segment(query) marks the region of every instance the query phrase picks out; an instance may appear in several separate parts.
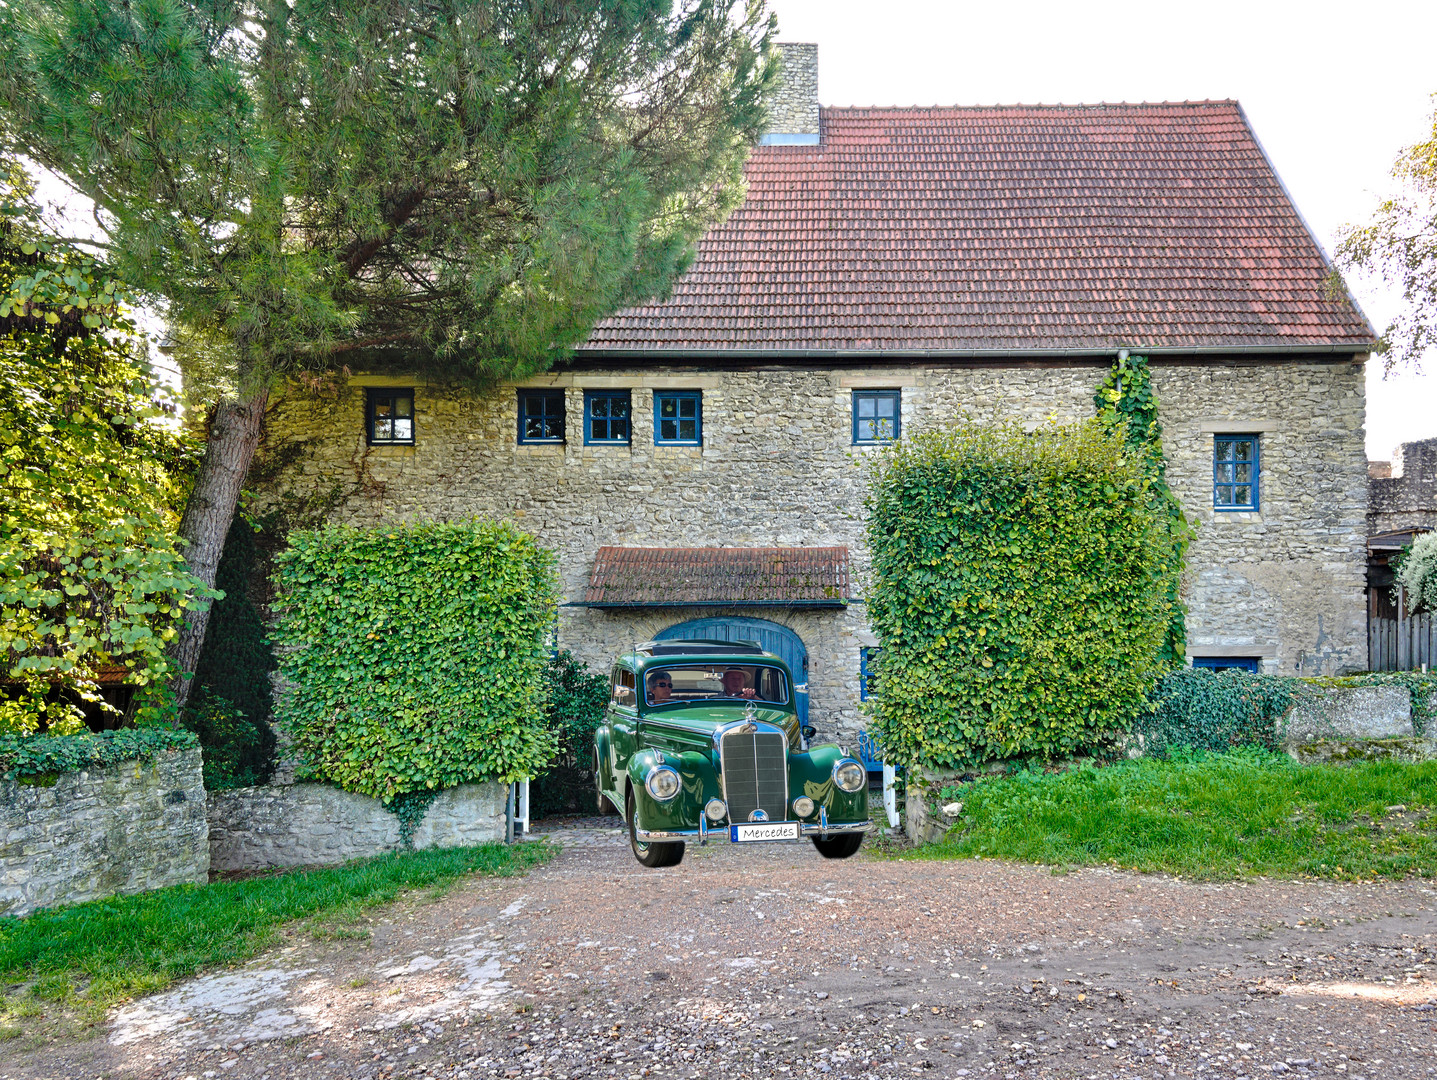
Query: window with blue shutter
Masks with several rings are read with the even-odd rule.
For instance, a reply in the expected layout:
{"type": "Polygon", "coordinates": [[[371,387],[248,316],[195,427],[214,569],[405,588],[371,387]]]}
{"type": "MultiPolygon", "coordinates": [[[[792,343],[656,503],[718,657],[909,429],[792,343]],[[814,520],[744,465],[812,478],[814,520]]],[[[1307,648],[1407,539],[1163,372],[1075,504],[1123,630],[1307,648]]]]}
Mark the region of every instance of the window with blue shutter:
{"type": "Polygon", "coordinates": [[[853,395],[853,444],[858,445],[882,444],[899,439],[901,390],[854,390],[853,395]]]}
{"type": "Polygon", "coordinates": [[[654,395],[654,440],[656,445],[677,445],[696,446],[702,444],[702,400],[700,391],[656,391],[654,395]]]}
{"type": "Polygon", "coordinates": [[[585,390],[585,443],[601,445],[629,445],[631,438],[631,395],[629,390],[585,390]]]}
{"type": "Polygon", "coordinates": [[[1239,510],[1256,511],[1259,507],[1259,436],[1254,435],[1216,435],[1214,439],[1214,508],[1218,510],[1239,510]]]}
{"type": "Polygon", "coordinates": [[[518,442],[560,444],[565,441],[565,396],[563,390],[531,390],[519,389],[518,394],[518,442]]]}

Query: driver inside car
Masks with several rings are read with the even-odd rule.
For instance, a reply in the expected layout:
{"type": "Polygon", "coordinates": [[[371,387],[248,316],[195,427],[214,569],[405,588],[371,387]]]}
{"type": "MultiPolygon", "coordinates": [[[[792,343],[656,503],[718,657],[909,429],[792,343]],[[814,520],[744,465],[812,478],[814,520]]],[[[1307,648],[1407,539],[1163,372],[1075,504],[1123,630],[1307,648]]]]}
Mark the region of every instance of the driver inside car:
{"type": "Polygon", "coordinates": [[[664,703],[671,700],[672,692],[672,678],[670,672],[663,670],[651,672],[648,678],[648,692],[650,702],[654,704],[664,703]]]}
{"type": "Polygon", "coordinates": [[[756,694],[753,688],[746,686],[748,677],[746,672],[738,668],[729,668],[723,674],[722,679],[724,696],[748,699],[754,699],[756,694]]]}

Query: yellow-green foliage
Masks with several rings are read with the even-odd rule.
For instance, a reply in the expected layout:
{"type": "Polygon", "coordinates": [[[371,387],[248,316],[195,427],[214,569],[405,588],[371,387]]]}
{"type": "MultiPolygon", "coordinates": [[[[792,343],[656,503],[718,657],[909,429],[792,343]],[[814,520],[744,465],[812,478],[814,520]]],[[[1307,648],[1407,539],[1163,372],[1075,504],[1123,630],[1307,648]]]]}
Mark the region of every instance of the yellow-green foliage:
{"type": "Polygon", "coordinates": [[[545,725],[547,642],[557,600],[554,555],[508,523],[464,522],[405,525],[369,530],[335,526],[291,533],[289,548],[276,559],[280,622],[277,638],[281,672],[291,687],[278,704],[278,720],[292,732],[303,775],[388,801],[407,793],[439,790],[482,779],[511,780],[534,775],[554,754],[554,735],[545,725]]]}
{"type": "Polygon", "coordinates": [[[188,451],[182,439],[160,423],[149,366],[122,312],[123,289],[92,261],[25,234],[24,222],[6,212],[0,223],[0,467],[0,674],[19,691],[0,699],[0,731],[65,733],[84,729],[80,711],[51,692],[56,685],[99,703],[95,675],[99,668],[123,666],[129,683],[146,687],[141,715],[157,711],[170,669],[165,650],[187,608],[215,595],[187,571],[175,540],[176,469],[188,451]]]}
{"type": "Polygon", "coordinates": [[[1171,617],[1165,577],[1171,543],[1161,511],[1150,496],[1151,473],[1118,433],[1091,422],[1073,427],[1048,426],[1030,434],[1015,425],[962,425],[952,431],[923,435],[886,453],[874,465],[867,505],[873,579],[868,594],[869,621],[883,644],[872,714],[886,752],[894,759],[945,768],[1019,755],[1060,756],[1097,745],[1129,725],[1162,668],[1158,655],[1171,617]]]}

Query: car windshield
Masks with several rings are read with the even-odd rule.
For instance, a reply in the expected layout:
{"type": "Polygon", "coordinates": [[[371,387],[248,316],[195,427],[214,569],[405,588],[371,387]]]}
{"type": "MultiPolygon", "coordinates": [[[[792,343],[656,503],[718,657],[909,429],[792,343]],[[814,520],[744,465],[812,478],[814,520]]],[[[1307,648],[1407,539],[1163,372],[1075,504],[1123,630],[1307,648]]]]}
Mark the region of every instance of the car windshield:
{"type": "Polygon", "coordinates": [[[788,702],[787,678],[781,669],[765,665],[743,664],[723,664],[719,665],[677,665],[648,671],[644,677],[648,705],[659,705],[682,701],[715,700],[749,700],[782,705],[788,702]]]}

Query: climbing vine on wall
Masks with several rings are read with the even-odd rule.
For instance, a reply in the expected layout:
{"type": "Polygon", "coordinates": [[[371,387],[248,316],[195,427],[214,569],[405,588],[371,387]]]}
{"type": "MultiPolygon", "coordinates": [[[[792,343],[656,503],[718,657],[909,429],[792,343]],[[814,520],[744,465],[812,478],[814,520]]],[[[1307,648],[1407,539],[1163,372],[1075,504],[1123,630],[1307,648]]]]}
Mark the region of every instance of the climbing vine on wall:
{"type": "Polygon", "coordinates": [[[1148,479],[1149,498],[1166,522],[1170,545],[1166,555],[1165,580],[1170,613],[1168,628],[1159,655],[1160,661],[1170,666],[1179,666],[1186,661],[1186,608],[1181,599],[1182,577],[1186,553],[1191,540],[1192,529],[1166,479],[1166,462],[1162,445],[1162,429],[1146,357],[1127,355],[1118,358],[1094,397],[1100,421],[1108,431],[1120,431],[1128,448],[1139,456],[1148,479]]]}

